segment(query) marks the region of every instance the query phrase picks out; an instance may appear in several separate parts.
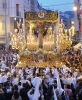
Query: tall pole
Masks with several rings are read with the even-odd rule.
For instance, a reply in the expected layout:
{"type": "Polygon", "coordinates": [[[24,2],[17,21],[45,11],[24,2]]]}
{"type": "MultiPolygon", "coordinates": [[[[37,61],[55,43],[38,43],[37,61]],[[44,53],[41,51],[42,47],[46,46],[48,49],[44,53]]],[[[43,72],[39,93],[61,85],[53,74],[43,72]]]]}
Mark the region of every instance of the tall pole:
{"type": "Polygon", "coordinates": [[[80,40],[82,44],[82,0],[81,2],[81,37],[80,40]]]}
{"type": "Polygon", "coordinates": [[[81,26],[80,29],[81,27],[80,31],[81,29],[80,34],[80,41],[82,44],[82,13],[80,18],[81,20],[81,26]]]}
{"type": "Polygon", "coordinates": [[[4,22],[5,26],[5,49],[7,49],[7,35],[6,24],[6,8],[7,4],[6,6],[6,0],[5,0],[4,4],[5,2],[5,8],[4,6],[5,10],[5,15],[4,13],[5,20],[5,24],[4,22]]]}

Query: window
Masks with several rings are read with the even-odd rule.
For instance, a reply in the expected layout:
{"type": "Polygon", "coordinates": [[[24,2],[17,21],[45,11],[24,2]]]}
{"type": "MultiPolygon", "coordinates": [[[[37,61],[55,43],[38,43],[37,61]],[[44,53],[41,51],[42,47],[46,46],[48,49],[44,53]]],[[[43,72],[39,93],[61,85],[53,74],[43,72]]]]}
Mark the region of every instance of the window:
{"type": "Polygon", "coordinates": [[[19,16],[19,4],[16,4],[16,16],[19,16]]]}
{"type": "Polygon", "coordinates": [[[5,2],[3,2],[3,10],[4,12],[6,8],[7,10],[7,3],[5,2]]]}

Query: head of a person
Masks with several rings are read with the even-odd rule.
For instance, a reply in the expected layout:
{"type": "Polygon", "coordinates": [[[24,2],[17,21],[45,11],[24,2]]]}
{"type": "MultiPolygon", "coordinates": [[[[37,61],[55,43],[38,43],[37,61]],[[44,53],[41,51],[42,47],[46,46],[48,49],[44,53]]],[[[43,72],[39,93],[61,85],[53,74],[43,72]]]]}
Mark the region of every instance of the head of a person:
{"type": "Polygon", "coordinates": [[[26,80],[26,75],[24,75],[24,80],[26,80]]]}
{"type": "Polygon", "coordinates": [[[56,88],[56,95],[59,95],[59,92],[56,88]]]}
{"type": "Polygon", "coordinates": [[[39,86],[39,90],[42,90],[43,89],[43,85],[42,84],[39,86]]]}
{"type": "Polygon", "coordinates": [[[36,76],[39,77],[40,76],[38,72],[36,76]]]}
{"type": "Polygon", "coordinates": [[[19,98],[19,94],[18,91],[15,90],[13,94],[14,98],[17,99],[19,98]]]}
{"type": "Polygon", "coordinates": [[[67,84],[64,84],[64,88],[67,88],[67,84]]]}
{"type": "Polygon", "coordinates": [[[21,82],[20,82],[17,84],[21,86],[21,82]]]}
{"type": "Polygon", "coordinates": [[[34,94],[35,89],[33,87],[30,93],[31,95],[34,94]]]}
{"type": "Polygon", "coordinates": [[[18,86],[16,85],[14,85],[14,90],[18,91],[18,86]]]}
{"type": "Polygon", "coordinates": [[[64,96],[68,96],[68,91],[66,89],[64,92],[64,96]]]}
{"type": "Polygon", "coordinates": [[[46,84],[48,83],[48,78],[44,77],[44,82],[43,80],[44,84],[46,84]]]}
{"type": "Polygon", "coordinates": [[[23,88],[27,87],[26,86],[26,83],[23,83],[23,88]]]}
{"type": "Polygon", "coordinates": [[[6,89],[7,84],[8,83],[4,83],[3,85],[6,89]]]}
{"type": "Polygon", "coordinates": [[[33,76],[35,79],[36,75],[35,71],[33,71],[33,72],[33,76]]]}
{"type": "Polygon", "coordinates": [[[10,84],[7,83],[6,86],[7,90],[8,89],[10,88],[10,84]]]}
{"type": "Polygon", "coordinates": [[[53,78],[53,74],[51,72],[50,74],[50,78],[53,78]]]}
{"type": "Polygon", "coordinates": [[[70,89],[71,88],[69,84],[66,85],[67,89],[70,89]]]}
{"type": "Polygon", "coordinates": [[[6,75],[5,74],[5,70],[2,71],[2,76],[6,75]]]}

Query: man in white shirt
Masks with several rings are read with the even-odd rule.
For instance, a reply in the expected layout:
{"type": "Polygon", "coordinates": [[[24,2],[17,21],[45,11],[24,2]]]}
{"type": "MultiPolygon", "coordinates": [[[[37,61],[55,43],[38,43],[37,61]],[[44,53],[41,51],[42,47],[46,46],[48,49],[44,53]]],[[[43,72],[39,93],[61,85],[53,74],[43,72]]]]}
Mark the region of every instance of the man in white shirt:
{"type": "Polygon", "coordinates": [[[7,82],[7,75],[5,74],[5,70],[2,70],[1,78],[0,79],[0,83],[2,83],[2,84],[6,82],[7,82]]]}
{"type": "Polygon", "coordinates": [[[7,63],[3,62],[1,68],[3,69],[7,68],[6,64],[7,63]]]}
{"type": "Polygon", "coordinates": [[[35,91],[34,88],[33,88],[29,90],[27,94],[29,98],[29,100],[33,100],[34,92],[35,91]]]}
{"type": "Polygon", "coordinates": [[[14,74],[12,81],[13,86],[16,85],[18,85],[19,81],[18,80],[18,76],[17,78],[14,74]]]}

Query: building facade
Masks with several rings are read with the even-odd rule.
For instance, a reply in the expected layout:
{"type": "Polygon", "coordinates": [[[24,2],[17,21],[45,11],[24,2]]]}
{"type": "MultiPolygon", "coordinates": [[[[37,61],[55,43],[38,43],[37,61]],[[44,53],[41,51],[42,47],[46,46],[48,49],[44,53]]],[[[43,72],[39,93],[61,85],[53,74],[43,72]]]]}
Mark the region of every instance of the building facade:
{"type": "Polygon", "coordinates": [[[82,0],[75,0],[75,7],[77,7],[77,9],[75,11],[75,20],[74,18],[75,24],[76,32],[78,32],[79,40],[82,41],[82,0]]]}
{"type": "Polygon", "coordinates": [[[72,11],[68,11],[64,12],[60,12],[60,22],[62,19],[63,25],[64,23],[65,29],[69,30],[68,29],[70,28],[72,24],[71,23],[73,20],[74,16],[74,12],[72,11]]]}
{"type": "Polygon", "coordinates": [[[16,28],[17,30],[17,25],[20,21],[21,25],[22,25],[24,21],[24,12],[33,11],[31,12],[37,11],[35,12],[39,11],[38,4],[38,0],[0,0],[0,29],[1,27],[0,32],[0,44],[4,44],[5,36],[9,36],[4,34],[6,33],[7,34],[11,32],[13,33],[16,28]]]}

